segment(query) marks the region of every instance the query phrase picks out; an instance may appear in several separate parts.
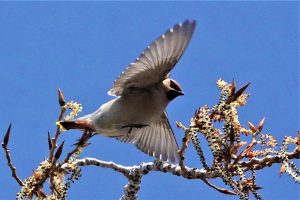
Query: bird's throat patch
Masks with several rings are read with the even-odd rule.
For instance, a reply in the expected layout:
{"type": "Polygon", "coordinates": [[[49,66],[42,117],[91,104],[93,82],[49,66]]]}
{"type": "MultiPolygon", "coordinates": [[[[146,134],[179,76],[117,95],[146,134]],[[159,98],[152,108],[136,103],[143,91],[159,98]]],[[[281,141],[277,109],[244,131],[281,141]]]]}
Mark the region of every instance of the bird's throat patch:
{"type": "Polygon", "coordinates": [[[171,101],[180,95],[176,90],[171,90],[167,92],[167,98],[170,102],[171,101]]]}

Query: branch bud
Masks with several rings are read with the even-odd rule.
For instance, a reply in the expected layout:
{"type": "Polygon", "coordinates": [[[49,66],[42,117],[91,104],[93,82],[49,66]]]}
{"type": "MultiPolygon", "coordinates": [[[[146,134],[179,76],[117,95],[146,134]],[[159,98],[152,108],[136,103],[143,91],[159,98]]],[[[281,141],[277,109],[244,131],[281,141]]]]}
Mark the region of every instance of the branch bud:
{"type": "Polygon", "coordinates": [[[231,93],[230,91],[231,94],[229,95],[233,95],[235,93],[236,85],[234,80],[233,78],[230,88],[231,86],[231,93]]]}
{"type": "Polygon", "coordinates": [[[281,177],[286,170],[286,164],[284,163],[282,163],[279,174],[281,177]]]}
{"type": "Polygon", "coordinates": [[[51,137],[50,136],[50,132],[48,130],[48,144],[49,150],[51,150],[53,145],[52,144],[51,137]]]}
{"type": "Polygon", "coordinates": [[[60,106],[64,106],[65,105],[65,101],[64,97],[60,88],[58,88],[58,97],[60,106]]]}
{"type": "Polygon", "coordinates": [[[259,123],[257,128],[260,132],[262,130],[265,120],[265,116],[259,123]]]}
{"type": "Polygon", "coordinates": [[[243,93],[247,88],[250,84],[250,82],[248,83],[238,90],[234,95],[234,99],[236,100],[239,96],[243,94],[243,93]]]}
{"type": "Polygon", "coordinates": [[[2,146],[7,146],[7,143],[8,145],[10,135],[11,129],[12,124],[10,124],[5,135],[3,139],[2,146]]]}
{"type": "Polygon", "coordinates": [[[57,153],[56,151],[54,158],[55,156],[55,160],[58,160],[60,158],[63,148],[64,144],[64,140],[57,150],[57,153]]]}
{"type": "Polygon", "coordinates": [[[250,130],[251,128],[252,133],[256,133],[258,130],[250,121],[246,122],[248,123],[250,130]]]}

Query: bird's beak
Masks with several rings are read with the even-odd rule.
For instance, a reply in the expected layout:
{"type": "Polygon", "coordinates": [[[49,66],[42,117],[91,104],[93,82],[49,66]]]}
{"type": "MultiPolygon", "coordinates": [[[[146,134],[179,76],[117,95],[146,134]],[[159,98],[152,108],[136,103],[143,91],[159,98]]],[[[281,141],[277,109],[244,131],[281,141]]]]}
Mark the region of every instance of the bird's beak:
{"type": "Polygon", "coordinates": [[[178,90],[177,89],[178,96],[183,96],[184,94],[182,91],[178,90]]]}

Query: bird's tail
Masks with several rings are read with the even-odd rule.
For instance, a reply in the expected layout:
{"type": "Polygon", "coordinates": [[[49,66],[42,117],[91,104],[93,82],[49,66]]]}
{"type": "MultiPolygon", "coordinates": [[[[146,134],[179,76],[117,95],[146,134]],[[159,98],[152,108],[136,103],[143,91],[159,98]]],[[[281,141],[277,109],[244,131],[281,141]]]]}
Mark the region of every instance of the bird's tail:
{"type": "Polygon", "coordinates": [[[90,122],[91,121],[85,120],[77,120],[73,121],[59,121],[55,123],[61,128],[61,129],[65,131],[68,130],[73,129],[86,130],[91,131],[95,131],[94,127],[93,126],[90,122]]]}

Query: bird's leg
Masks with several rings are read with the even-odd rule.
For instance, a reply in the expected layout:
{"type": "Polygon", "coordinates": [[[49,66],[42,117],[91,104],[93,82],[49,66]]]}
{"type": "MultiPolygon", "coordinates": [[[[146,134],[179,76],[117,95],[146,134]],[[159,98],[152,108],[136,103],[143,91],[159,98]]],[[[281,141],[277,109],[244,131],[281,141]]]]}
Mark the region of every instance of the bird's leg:
{"type": "Polygon", "coordinates": [[[148,126],[150,125],[140,124],[130,124],[128,125],[122,126],[122,128],[129,128],[129,130],[127,134],[129,135],[131,132],[133,128],[143,128],[148,126]]]}

